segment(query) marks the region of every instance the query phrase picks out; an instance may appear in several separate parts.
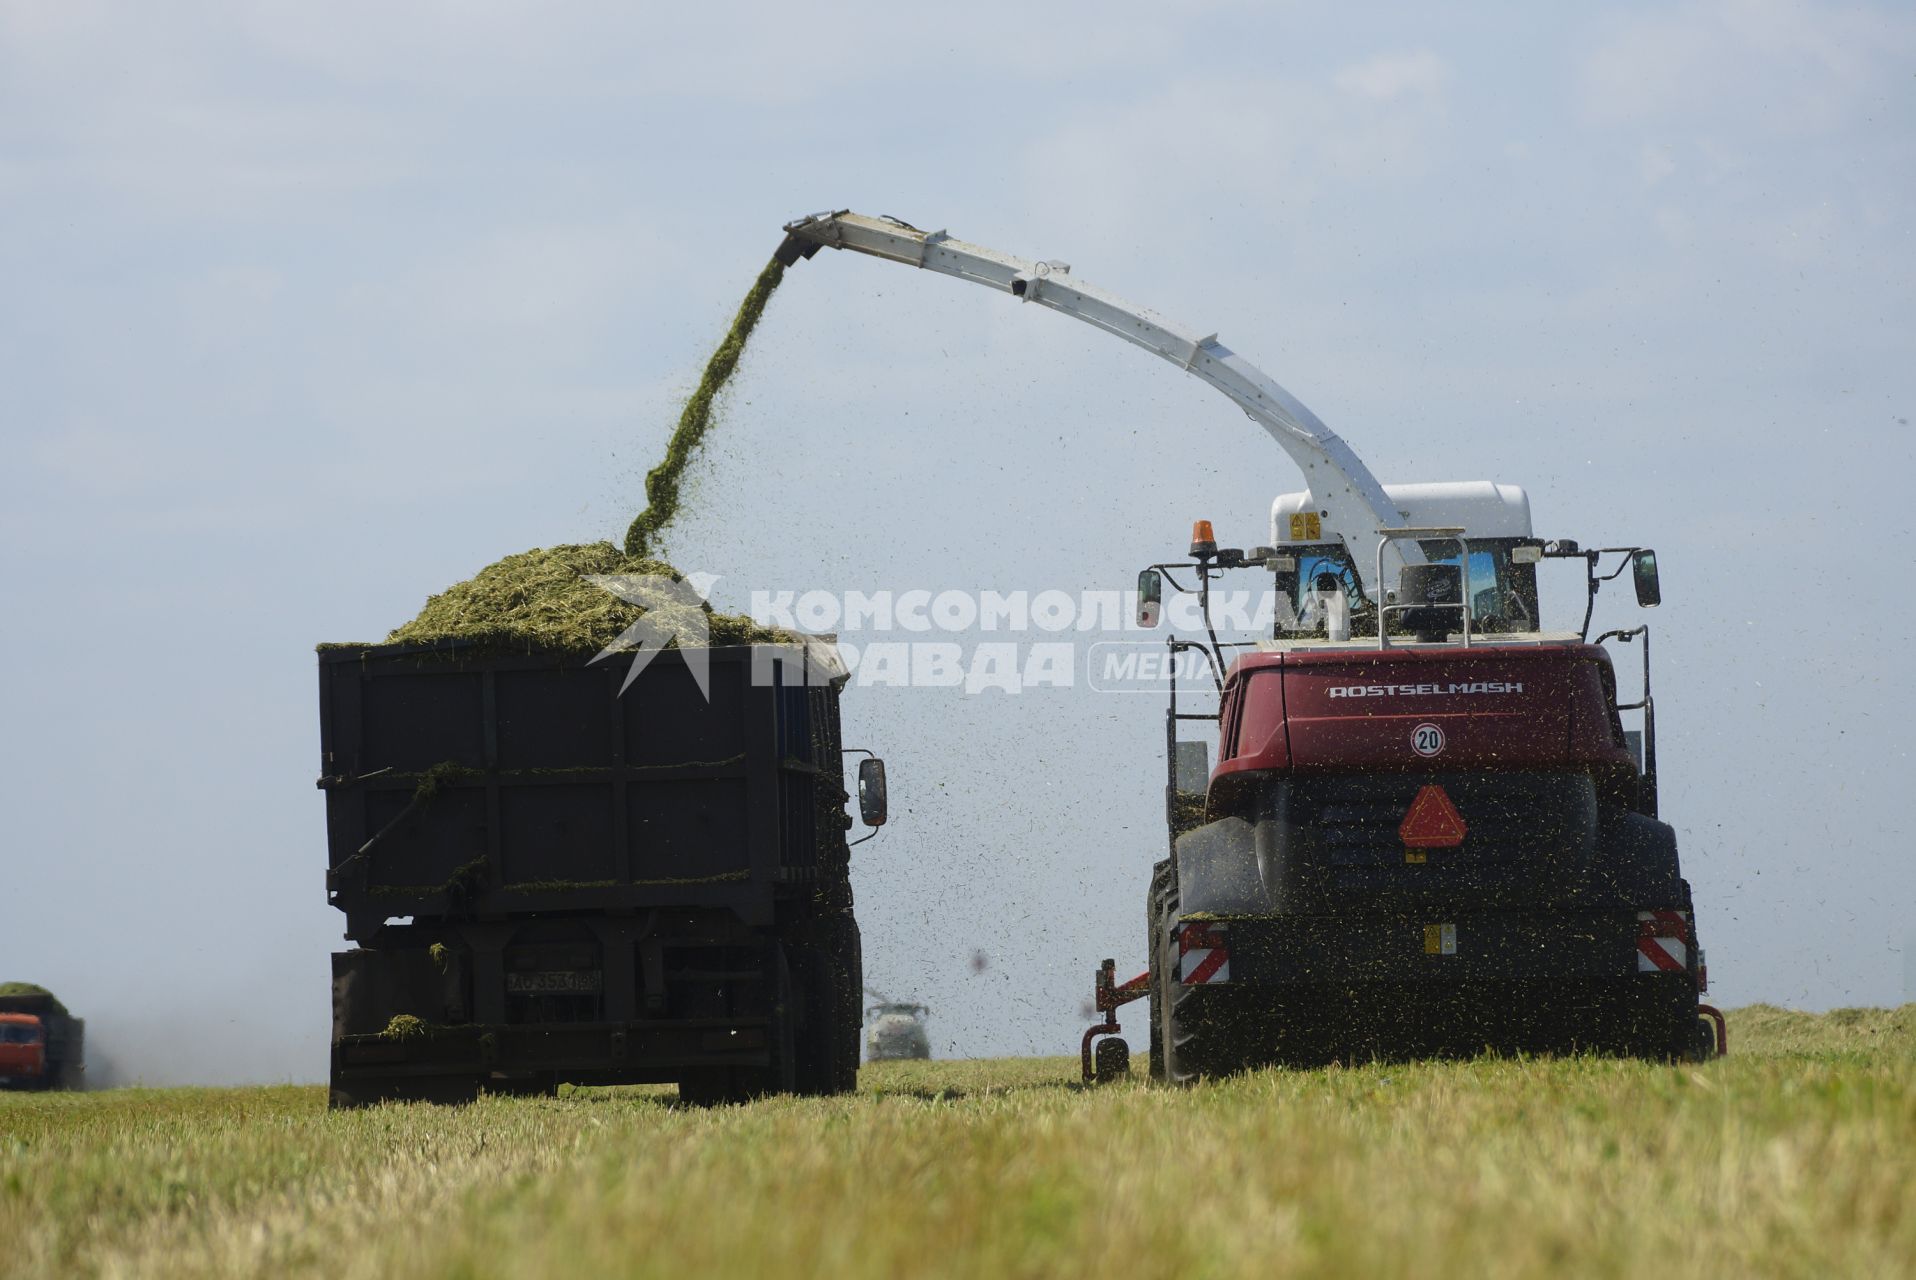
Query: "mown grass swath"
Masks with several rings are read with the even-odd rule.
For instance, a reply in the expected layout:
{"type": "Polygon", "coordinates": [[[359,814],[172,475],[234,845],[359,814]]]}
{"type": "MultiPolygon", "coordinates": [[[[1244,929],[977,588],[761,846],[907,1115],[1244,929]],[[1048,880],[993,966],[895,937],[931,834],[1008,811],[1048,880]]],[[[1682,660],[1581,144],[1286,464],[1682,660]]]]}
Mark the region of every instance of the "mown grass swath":
{"type": "Polygon", "coordinates": [[[1138,1083],[1083,1091],[1071,1059],[868,1065],[859,1095],[704,1109],[677,1106],[670,1089],[573,1092],[554,1099],[487,1099],[472,1107],[392,1106],[328,1115],[321,1088],[145,1091],[0,1097],[0,1237],[18,1274],[476,1277],[813,1275],[1056,1276],[1098,1266],[1145,1276],[1906,1275],[1916,1238],[1916,1006],[1810,1016],[1757,1007],[1732,1014],[1733,1056],[1714,1064],[1672,1067],[1603,1059],[1396,1064],[1302,1072],[1264,1071],[1183,1091],[1138,1083]]]}

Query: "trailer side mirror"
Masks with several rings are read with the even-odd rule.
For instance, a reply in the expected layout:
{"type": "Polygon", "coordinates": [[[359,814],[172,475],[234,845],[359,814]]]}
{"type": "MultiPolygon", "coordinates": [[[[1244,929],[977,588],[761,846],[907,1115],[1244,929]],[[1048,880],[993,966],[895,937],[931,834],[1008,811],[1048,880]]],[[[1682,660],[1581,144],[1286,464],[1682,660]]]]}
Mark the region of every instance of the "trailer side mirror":
{"type": "Polygon", "coordinates": [[[1140,627],[1154,628],[1158,625],[1162,606],[1162,576],[1156,569],[1147,569],[1139,573],[1137,591],[1137,622],[1140,627]]]}
{"type": "Polygon", "coordinates": [[[1655,552],[1649,549],[1635,551],[1632,558],[1633,580],[1637,602],[1642,607],[1654,607],[1660,604],[1661,596],[1655,552]]]}
{"type": "Polygon", "coordinates": [[[861,819],[866,826],[877,827],[885,824],[888,814],[888,805],[885,766],[883,760],[875,757],[868,757],[860,762],[857,782],[858,802],[861,819]]]}

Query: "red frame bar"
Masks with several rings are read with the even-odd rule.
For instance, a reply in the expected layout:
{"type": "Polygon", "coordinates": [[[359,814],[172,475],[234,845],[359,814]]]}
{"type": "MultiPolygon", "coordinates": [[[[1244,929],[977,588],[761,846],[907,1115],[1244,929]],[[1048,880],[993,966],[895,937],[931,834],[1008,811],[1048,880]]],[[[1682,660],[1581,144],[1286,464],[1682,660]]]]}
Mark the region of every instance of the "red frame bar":
{"type": "Polygon", "coordinates": [[[1094,973],[1094,1006],[1106,1015],[1105,1020],[1086,1029],[1081,1040],[1081,1078],[1088,1085],[1094,1080],[1093,1041],[1097,1036],[1117,1034],[1122,1029],[1115,1016],[1115,1010],[1123,1005],[1148,996],[1150,977],[1148,970],[1119,985],[1115,979],[1115,961],[1107,958],[1094,973]]]}

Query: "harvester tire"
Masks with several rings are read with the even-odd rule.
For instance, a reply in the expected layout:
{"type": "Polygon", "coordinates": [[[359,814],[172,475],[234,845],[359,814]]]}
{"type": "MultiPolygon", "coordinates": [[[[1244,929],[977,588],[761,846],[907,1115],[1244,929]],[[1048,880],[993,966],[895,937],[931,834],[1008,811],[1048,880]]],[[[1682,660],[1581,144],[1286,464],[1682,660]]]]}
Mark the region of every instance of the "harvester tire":
{"type": "Polygon", "coordinates": [[[1206,1077],[1224,1075],[1243,1069],[1250,1062],[1239,1033],[1229,1023],[1219,1024],[1216,1005],[1221,992],[1183,986],[1176,980],[1177,965],[1168,923],[1178,917],[1179,901],[1176,883],[1170,884],[1163,899],[1163,927],[1153,940],[1157,974],[1152,988],[1159,1011],[1158,1034],[1161,1041],[1164,1081],[1185,1086],[1206,1077]],[[1207,1007],[1200,1011],[1200,1001],[1205,1001],[1207,1007]]]}
{"type": "Polygon", "coordinates": [[[1160,990],[1160,953],[1164,931],[1169,927],[1164,911],[1164,902],[1172,886],[1172,863],[1167,859],[1154,866],[1147,899],[1147,943],[1146,952],[1148,964],[1149,1073],[1151,1080],[1162,1081],[1166,1079],[1164,1048],[1162,1000],[1160,990]]]}
{"type": "Polygon", "coordinates": [[[1689,1057],[1692,1061],[1700,1063],[1712,1060],[1717,1056],[1717,1039],[1714,1024],[1702,1017],[1698,1017],[1691,1049],[1689,1057]]]}

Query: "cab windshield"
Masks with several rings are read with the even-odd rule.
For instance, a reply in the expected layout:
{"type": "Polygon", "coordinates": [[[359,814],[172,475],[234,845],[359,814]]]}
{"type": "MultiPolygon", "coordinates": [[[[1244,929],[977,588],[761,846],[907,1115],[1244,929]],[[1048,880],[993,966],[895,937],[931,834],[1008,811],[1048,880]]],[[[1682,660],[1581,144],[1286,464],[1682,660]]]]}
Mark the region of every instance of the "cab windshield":
{"type": "MultiPolygon", "coordinates": [[[[1327,624],[1340,607],[1347,609],[1352,637],[1377,634],[1377,605],[1366,593],[1347,547],[1330,544],[1296,548],[1296,569],[1275,574],[1279,596],[1275,632],[1278,638],[1325,637],[1327,624]]],[[[1468,589],[1471,596],[1473,630],[1496,634],[1539,630],[1535,565],[1512,561],[1511,551],[1526,541],[1518,539],[1469,539],[1468,589]]],[[[1453,540],[1430,540],[1419,542],[1428,564],[1458,565],[1459,549],[1453,540]]],[[[1403,631],[1402,615],[1391,614],[1391,634],[1403,631]]]]}
{"type": "Polygon", "coordinates": [[[41,1029],[36,1023],[0,1023],[0,1043],[17,1044],[37,1044],[41,1038],[41,1029]]]}

